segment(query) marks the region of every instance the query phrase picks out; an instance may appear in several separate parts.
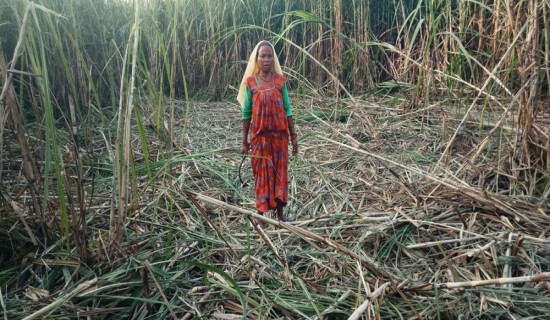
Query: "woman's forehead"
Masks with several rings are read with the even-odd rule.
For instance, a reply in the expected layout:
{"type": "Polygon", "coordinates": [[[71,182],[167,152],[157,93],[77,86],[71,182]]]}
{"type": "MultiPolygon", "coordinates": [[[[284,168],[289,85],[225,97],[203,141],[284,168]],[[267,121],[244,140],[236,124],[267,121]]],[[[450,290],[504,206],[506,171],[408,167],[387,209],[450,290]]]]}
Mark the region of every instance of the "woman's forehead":
{"type": "Polygon", "coordinates": [[[259,53],[264,54],[268,53],[272,53],[272,50],[270,45],[266,44],[265,45],[261,45],[259,49],[259,53]]]}

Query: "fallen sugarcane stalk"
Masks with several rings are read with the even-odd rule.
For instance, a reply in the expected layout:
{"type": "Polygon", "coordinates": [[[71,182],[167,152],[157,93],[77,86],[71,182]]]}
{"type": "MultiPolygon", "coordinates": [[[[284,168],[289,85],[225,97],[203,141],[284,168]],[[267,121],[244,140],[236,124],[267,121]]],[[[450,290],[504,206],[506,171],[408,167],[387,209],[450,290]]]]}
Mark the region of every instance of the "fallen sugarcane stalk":
{"type": "Polygon", "coordinates": [[[548,281],[550,281],[550,272],[543,272],[545,273],[540,273],[529,276],[516,277],[506,278],[502,278],[483,280],[474,281],[456,282],[452,282],[442,283],[437,285],[438,288],[445,288],[449,289],[462,288],[471,288],[481,286],[520,283],[548,281]]]}
{"type": "Polygon", "coordinates": [[[93,285],[97,282],[97,278],[91,279],[80,284],[71,292],[62,297],[59,298],[52,303],[46,306],[32,314],[27,317],[23,318],[23,320],[42,319],[44,319],[46,314],[49,314],[81,292],[87,289],[93,285]]]}
{"type": "Polygon", "coordinates": [[[482,239],[487,238],[483,236],[474,236],[476,237],[463,238],[434,241],[422,243],[407,245],[406,248],[409,249],[427,248],[428,247],[437,246],[443,244],[448,244],[453,243],[470,241],[482,239]]]}
{"type": "Polygon", "coordinates": [[[457,260],[464,257],[472,257],[477,255],[483,251],[484,251],[488,249],[496,243],[496,241],[494,240],[492,240],[484,246],[468,252],[463,254],[461,254],[450,259],[455,260],[457,260]]]}
{"type": "Polygon", "coordinates": [[[523,214],[506,204],[493,197],[488,194],[484,194],[470,187],[462,185],[459,186],[452,182],[435,176],[430,173],[423,170],[405,165],[379,155],[367,151],[363,149],[358,145],[357,147],[348,145],[319,135],[320,139],[324,140],[360,153],[361,153],[402,168],[409,171],[420,175],[439,184],[464,195],[465,196],[480,203],[497,209],[509,215],[536,226],[534,222],[529,219],[523,214]]]}
{"type": "Polygon", "coordinates": [[[323,243],[349,256],[358,261],[364,263],[367,267],[375,276],[387,279],[391,279],[395,278],[377,267],[375,263],[359,255],[338,243],[320,236],[307,230],[285,222],[278,221],[238,207],[231,205],[219,200],[200,194],[188,191],[186,191],[186,195],[194,197],[199,200],[231,210],[244,214],[250,217],[288,230],[303,238],[311,239],[312,240],[323,243]]]}
{"type": "Polygon", "coordinates": [[[349,320],[356,320],[360,318],[363,313],[367,310],[371,303],[384,293],[386,290],[391,284],[392,283],[387,282],[383,284],[373,292],[367,296],[366,300],[352,313],[348,319],[349,320]]]}

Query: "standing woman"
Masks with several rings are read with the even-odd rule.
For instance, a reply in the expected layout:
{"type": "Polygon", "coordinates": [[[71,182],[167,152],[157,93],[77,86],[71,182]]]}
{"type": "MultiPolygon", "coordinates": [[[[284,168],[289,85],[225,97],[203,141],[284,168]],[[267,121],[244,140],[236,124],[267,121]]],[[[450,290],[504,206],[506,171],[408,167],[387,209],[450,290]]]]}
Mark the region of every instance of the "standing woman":
{"type": "MultiPolygon", "coordinates": [[[[275,209],[278,220],[288,221],[283,212],[283,208],[286,204],[288,199],[288,146],[290,137],[292,145],[292,153],[295,157],[298,152],[297,136],[294,127],[292,113],[285,79],[272,45],[267,41],[260,41],[252,52],[242,81],[237,99],[242,107],[243,131],[241,153],[246,154],[251,153],[252,168],[255,186],[256,208],[261,215],[275,209]]],[[[261,220],[259,225],[263,226],[261,220]]]]}

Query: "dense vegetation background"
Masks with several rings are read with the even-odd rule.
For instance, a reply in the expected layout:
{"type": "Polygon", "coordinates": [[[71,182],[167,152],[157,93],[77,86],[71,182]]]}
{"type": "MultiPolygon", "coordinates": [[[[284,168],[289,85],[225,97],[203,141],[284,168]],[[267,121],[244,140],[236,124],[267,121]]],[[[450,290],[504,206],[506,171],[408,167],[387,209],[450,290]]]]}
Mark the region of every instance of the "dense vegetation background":
{"type": "MultiPolygon", "coordinates": [[[[283,69],[290,82],[300,122],[322,115],[323,120],[350,119],[359,113],[368,133],[350,131],[349,137],[371,139],[384,130],[385,121],[403,116],[371,114],[376,108],[362,99],[388,92],[398,98],[389,102],[413,121],[434,122],[441,128],[433,155],[428,162],[432,181],[450,178],[459,188],[467,188],[466,197],[489,212],[515,213],[532,210],[537,219],[547,214],[550,191],[550,135],[548,131],[550,82],[550,2],[546,0],[284,0],[181,0],[133,1],[111,0],[0,0],[0,121],[0,165],[2,169],[0,237],[0,266],[1,290],[17,292],[20,281],[38,286],[34,281],[17,278],[22,258],[37,259],[55,253],[58,262],[61,256],[99,266],[108,261],[110,271],[133,251],[135,229],[129,227],[128,215],[138,211],[146,197],[153,197],[155,206],[172,213],[178,201],[165,196],[157,181],[175,186],[179,166],[202,156],[187,131],[193,129],[192,118],[208,112],[193,105],[192,100],[225,101],[219,110],[235,105],[234,97],[250,52],[259,39],[268,39],[275,45],[283,69]],[[461,130],[467,126],[477,139],[466,155],[455,156],[462,140],[470,138],[461,130]],[[305,101],[325,101],[316,113],[306,107],[305,101]],[[99,190],[108,191],[100,204],[91,200],[99,190]],[[466,179],[461,173],[471,166],[476,178],[466,179]],[[102,240],[113,250],[98,250],[102,240]],[[93,210],[103,210],[104,215],[92,216],[93,210]],[[511,196],[509,203],[498,197],[511,196]]],[[[70,276],[68,269],[61,268],[52,276],[42,269],[36,277],[44,287],[57,288],[70,278],[90,279],[92,272],[70,276]]],[[[156,234],[157,240],[171,247],[174,229],[156,234]]],[[[228,166],[210,170],[233,188],[221,172],[228,166]]],[[[139,272],[152,272],[151,265],[142,264],[139,272]]],[[[207,257],[205,261],[199,267],[212,268],[207,257]]],[[[165,298],[160,305],[173,307],[165,298]]]]}

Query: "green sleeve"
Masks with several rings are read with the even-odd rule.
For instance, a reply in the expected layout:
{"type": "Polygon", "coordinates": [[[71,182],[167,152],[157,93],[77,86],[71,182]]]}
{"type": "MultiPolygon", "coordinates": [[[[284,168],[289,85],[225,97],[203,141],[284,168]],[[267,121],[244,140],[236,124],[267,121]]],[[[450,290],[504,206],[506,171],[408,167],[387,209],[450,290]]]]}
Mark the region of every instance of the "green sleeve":
{"type": "Polygon", "coordinates": [[[247,120],[251,119],[252,113],[251,107],[252,103],[252,95],[250,89],[246,85],[244,101],[242,111],[242,120],[247,120]]]}
{"type": "Polygon", "coordinates": [[[286,81],[283,86],[282,92],[283,100],[283,105],[287,116],[292,116],[292,112],[291,107],[289,96],[286,81]]]}

